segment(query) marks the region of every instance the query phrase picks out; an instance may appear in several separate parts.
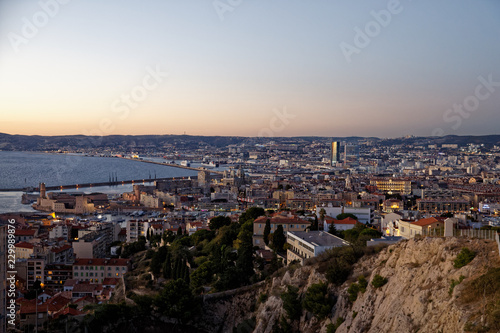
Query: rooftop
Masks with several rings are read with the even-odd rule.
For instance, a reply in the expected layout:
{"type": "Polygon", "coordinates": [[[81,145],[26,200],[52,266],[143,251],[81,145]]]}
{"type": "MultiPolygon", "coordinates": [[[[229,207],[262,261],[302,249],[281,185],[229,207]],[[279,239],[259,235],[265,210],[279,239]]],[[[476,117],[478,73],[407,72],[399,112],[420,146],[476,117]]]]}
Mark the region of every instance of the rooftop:
{"type": "Polygon", "coordinates": [[[299,239],[308,243],[314,246],[328,246],[335,247],[349,245],[349,243],[339,237],[335,236],[323,231],[312,231],[306,232],[308,231],[293,232],[287,231],[287,237],[291,237],[299,239]]]}

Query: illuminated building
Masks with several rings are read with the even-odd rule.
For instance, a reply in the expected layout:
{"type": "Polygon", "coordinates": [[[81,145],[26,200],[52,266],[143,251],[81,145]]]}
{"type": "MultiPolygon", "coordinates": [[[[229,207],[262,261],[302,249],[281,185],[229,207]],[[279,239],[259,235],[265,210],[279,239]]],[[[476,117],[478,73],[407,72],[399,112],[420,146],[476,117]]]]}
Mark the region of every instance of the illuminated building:
{"type": "Polygon", "coordinates": [[[332,166],[340,162],[340,142],[336,141],[333,141],[331,144],[331,164],[332,166]]]}
{"type": "Polygon", "coordinates": [[[392,194],[397,193],[405,195],[411,194],[411,182],[410,180],[395,178],[378,178],[370,180],[370,185],[376,186],[378,190],[388,194],[392,194]]]}

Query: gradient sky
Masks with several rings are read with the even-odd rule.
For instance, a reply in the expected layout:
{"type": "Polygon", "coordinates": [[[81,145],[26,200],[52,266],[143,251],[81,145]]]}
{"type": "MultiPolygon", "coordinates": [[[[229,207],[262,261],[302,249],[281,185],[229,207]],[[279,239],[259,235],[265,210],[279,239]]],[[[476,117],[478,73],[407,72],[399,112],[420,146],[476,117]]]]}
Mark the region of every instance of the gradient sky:
{"type": "MultiPolygon", "coordinates": [[[[59,135],[68,134],[187,134],[197,135],[352,136],[396,137],[406,135],[428,136],[434,134],[500,134],[500,83],[470,111],[460,114],[447,110],[466,101],[473,103],[480,76],[500,82],[500,0],[401,0],[389,23],[370,37],[370,43],[347,61],[340,47],[342,42],[355,46],[355,27],[374,26],[372,12],[386,10],[392,1],[268,0],[175,1],[163,0],[134,1],[74,0],[61,4],[52,18],[42,13],[41,3],[57,3],[57,0],[1,0],[0,8],[0,132],[15,134],[59,135]],[[120,101],[122,95],[140,91],[144,77],[156,67],[169,75],[134,107],[125,107],[120,101]],[[41,26],[33,36],[26,34],[26,22],[37,23],[41,26]],[[277,110],[293,115],[282,123],[276,116],[277,110]],[[230,9],[219,15],[214,3],[230,9]]],[[[482,96],[489,91],[479,87],[482,96]]]]}

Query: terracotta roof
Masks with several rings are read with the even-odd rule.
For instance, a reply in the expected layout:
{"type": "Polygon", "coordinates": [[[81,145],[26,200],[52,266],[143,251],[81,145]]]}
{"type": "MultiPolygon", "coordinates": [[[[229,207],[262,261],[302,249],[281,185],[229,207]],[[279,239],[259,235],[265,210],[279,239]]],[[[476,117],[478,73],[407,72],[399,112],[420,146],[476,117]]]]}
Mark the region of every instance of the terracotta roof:
{"type": "Polygon", "coordinates": [[[48,309],[48,305],[45,303],[40,304],[40,302],[37,306],[35,298],[34,300],[29,300],[21,302],[20,307],[20,313],[23,314],[34,314],[35,312],[42,313],[47,313],[48,309]]]}
{"type": "Polygon", "coordinates": [[[17,246],[15,247],[22,248],[33,249],[34,247],[35,246],[31,243],[25,242],[21,242],[14,245],[17,246]]]}
{"type": "Polygon", "coordinates": [[[16,229],[14,235],[17,236],[34,236],[36,232],[36,230],[30,229],[16,229]]]}
{"type": "Polygon", "coordinates": [[[354,225],[360,222],[350,217],[348,217],[342,220],[338,220],[334,218],[327,216],[325,216],[325,223],[327,224],[331,224],[332,222],[335,224],[354,225]]]}
{"type": "Polygon", "coordinates": [[[51,251],[55,253],[59,253],[70,249],[72,248],[72,246],[68,244],[67,244],[65,245],[64,245],[60,247],[52,248],[51,251]]]}
{"type": "Polygon", "coordinates": [[[115,259],[95,258],[78,258],[73,265],[74,266],[123,266],[127,266],[130,260],[128,259],[115,259]]]}
{"type": "Polygon", "coordinates": [[[84,293],[92,293],[98,289],[98,285],[94,284],[82,284],[78,283],[80,284],[75,284],[73,288],[73,293],[83,292],[84,293]]]}
{"type": "Polygon", "coordinates": [[[270,218],[265,216],[260,217],[254,220],[254,223],[265,223],[269,218],[271,224],[309,224],[312,222],[305,220],[301,219],[294,216],[290,217],[287,216],[277,215],[276,214],[270,218]]]}
{"type": "Polygon", "coordinates": [[[435,217],[428,217],[430,218],[426,218],[410,223],[413,225],[422,226],[426,226],[439,222],[443,222],[442,220],[435,217]]]}
{"type": "Polygon", "coordinates": [[[69,286],[73,286],[78,283],[78,280],[76,279],[67,279],[64,284],[64,286],[69,287],[69,286]]]}
{"type": "Polygon", "coordinates": [[[119,279],[117,278],[105,278],[102,283],[102,285],[117,285],[119,283],[119,279]]]}
{"type": "Polygon", "coordinates": [[[46,301],[46,303],[50,312],[55,312],[59,311],[69,304],[71,301],[71,299],[69,299],[60,295],[51,298],[46,301]]]}
{"type": "Polygon", "coordinates": [[[77,310],[70,307],[67,307],[62,311],[54,315],[54,317],[56,320],[59,316],[64,315],[76,316],[85,314],[86,313],[77,310]]]}
{"type": "Polygon", "coordinates": [[[350,217],[347,217],[347,218],[340,220],[338,220],[334,219],[334,224],[347,224],[354,225],[360,222],[357,221],[357,220],[350,217]]]}

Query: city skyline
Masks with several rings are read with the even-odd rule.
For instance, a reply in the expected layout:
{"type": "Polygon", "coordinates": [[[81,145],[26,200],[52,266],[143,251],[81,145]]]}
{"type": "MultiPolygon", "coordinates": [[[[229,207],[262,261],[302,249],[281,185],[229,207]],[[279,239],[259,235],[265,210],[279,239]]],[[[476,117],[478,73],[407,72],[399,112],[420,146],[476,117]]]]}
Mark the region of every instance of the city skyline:
{"type": "Polygon", "coordinates": [[[0,132],[27,135],[114,135],[175,134],[241,136],[269,136],[382,137],[499,134],[500,66],[499,20],[500,3],[485,0],[476,2],[376,1],[366,4],[295,1],[297,2],[199,1],[186,3],[151,1],[146,4],[135,1],[121,1],[121,6],[109,3],[44,0],[27,2],[5,1],[0,4],[0,82],[2,118],[0,132]]]}

